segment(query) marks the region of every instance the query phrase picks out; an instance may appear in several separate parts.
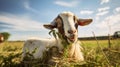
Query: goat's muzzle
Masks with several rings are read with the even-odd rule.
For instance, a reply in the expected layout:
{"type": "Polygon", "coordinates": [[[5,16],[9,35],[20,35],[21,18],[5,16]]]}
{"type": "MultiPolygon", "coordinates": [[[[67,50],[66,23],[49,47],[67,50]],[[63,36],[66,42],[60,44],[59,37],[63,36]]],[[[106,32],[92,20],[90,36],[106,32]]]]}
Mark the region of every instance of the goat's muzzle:
{"type": "Polygon", "coordinates": [[[71,42],[75,42],[76,41],[76,37],[75,34],[70,34],[70,36],[66,38],[71,42]]]}

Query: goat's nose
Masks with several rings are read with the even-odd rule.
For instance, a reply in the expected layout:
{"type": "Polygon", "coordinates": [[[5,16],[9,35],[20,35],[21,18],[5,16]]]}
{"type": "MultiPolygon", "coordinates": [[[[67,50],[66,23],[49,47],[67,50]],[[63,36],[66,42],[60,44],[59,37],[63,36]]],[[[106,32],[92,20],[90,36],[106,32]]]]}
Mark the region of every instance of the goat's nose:
{"type": "Polygon", "coordinates": [[[76,30],[68,30],[68,33],[72,34],[76,32],[76,30]]]}

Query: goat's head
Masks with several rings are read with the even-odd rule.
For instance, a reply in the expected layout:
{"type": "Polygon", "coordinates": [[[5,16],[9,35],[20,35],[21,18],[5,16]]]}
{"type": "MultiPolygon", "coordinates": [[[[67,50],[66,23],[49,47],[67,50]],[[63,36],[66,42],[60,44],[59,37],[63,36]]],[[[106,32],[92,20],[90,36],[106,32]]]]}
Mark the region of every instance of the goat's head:
{"type": "Polygon", "coordinates": [[[62,12],[64,13],[60,13],[53,21],[53,22],[50,23],[52,24],[47,24],[43,26],[48,29],[52,29],[57,28],[60,34],[61,33],[67,40],[67,41],[71,43],[72,41],[72,43],[76,41],[77,41],[78,34],[78,30],[76,29],[78,29],[78,25],[83,26],[90,24],[92,21],[92,19],[78,19],[73,13],[69,12],[62,12]]]}

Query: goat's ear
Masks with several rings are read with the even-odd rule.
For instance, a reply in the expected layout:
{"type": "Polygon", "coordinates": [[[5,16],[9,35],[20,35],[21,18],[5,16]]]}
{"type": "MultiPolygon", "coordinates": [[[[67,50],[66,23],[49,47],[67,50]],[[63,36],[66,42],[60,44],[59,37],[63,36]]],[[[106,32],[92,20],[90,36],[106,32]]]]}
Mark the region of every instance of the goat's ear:
{"type": "Polygon", "coordinates": [[[43,26],[46,28],[51,30],[52,29],[56,28],[56,26],[49,24],[44,24],[43,26]]]}
{"type": "Polygon", "coordinates": [[[44,26],[44,27],[51,30],[52,29],[57,28],[58,23],[62,22],[62,21],[59,16],[57,17],[49,24],[42,25],[44,26]]]}
{"type": "Polygon", "coordinates": [[[90,24],[92,21],[92,19],[79,19],[77,20],[78,24],[78,25],[83,26],[90,24]]]}

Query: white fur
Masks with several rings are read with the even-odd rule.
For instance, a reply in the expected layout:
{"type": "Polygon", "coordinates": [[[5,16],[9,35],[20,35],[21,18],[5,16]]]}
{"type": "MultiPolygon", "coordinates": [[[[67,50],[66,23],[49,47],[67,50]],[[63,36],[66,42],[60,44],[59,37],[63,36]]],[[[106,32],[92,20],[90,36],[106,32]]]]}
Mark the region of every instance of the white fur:
{"type": "Polygon", "coordinates": [[[31,40],[27,40],[24,44],[23,49],[23,57],[24,57],[27,50],[31,53],[36,47],[38,49],[36,51],[33,55],[35,59],[43,57],[42,56],[44,51],[45,51],[49,48],[53,46],[56,46],[60,48],[58,49],[62,50],[63,47],[60,43],[60,41],[56,41],[56,39],[29,39],[31,40]]]}
{"type": "MultiPolygon", "coordinates": [[[[29,39],[31,40],[27,40],[24,45],[23,50],[23,57],[25,57],[25,54],[28,49],[30,53],[36,48],[38,49],[36,51],[33,55],[35,59],[40,58],[42,58],[43,52],[46,51],[47,51],[47,49],[53,46],[57,46],[59,49],[60,52],[63,48],[63,44],[62,46],[61,40],[51,39],[29,39]]],[[[81,49],[83,48],[80,46],[80,43],[78,41],[72,44],[71,45],[69,52],[69,56],[70,58],[74,58],[76,60],[81,61],[85,60],[84,59],[81,49]]]]}
{"type": "Polygon", "coordinates": [[[68,33],[68,30],[75,30],[77,31],[74,33],[75,37],[75,41],[77,41],[78,33],[78,31],[76,30],[74,20],[73,21],[74,14],[70,12],[64,12],[60,14],[60,16],[63,20],[64,24],[63,22],[64,26],[65,35],[68,37],[70,37],[71,34],[68,33]],[[69,16],[63,15],[65,14],[69,14],[69,16]]]}
{"type": "Polygon", "coordinates": [[[82,50],[82,47],[81,47],[79,42],[77,40],[77,42],[72,44],[71,47],[70,51],[69,49],[69,54],[71,58],[73,58],[77,61],[84,61],[84,59],[83,54],[81,50],[82,50]]]}

